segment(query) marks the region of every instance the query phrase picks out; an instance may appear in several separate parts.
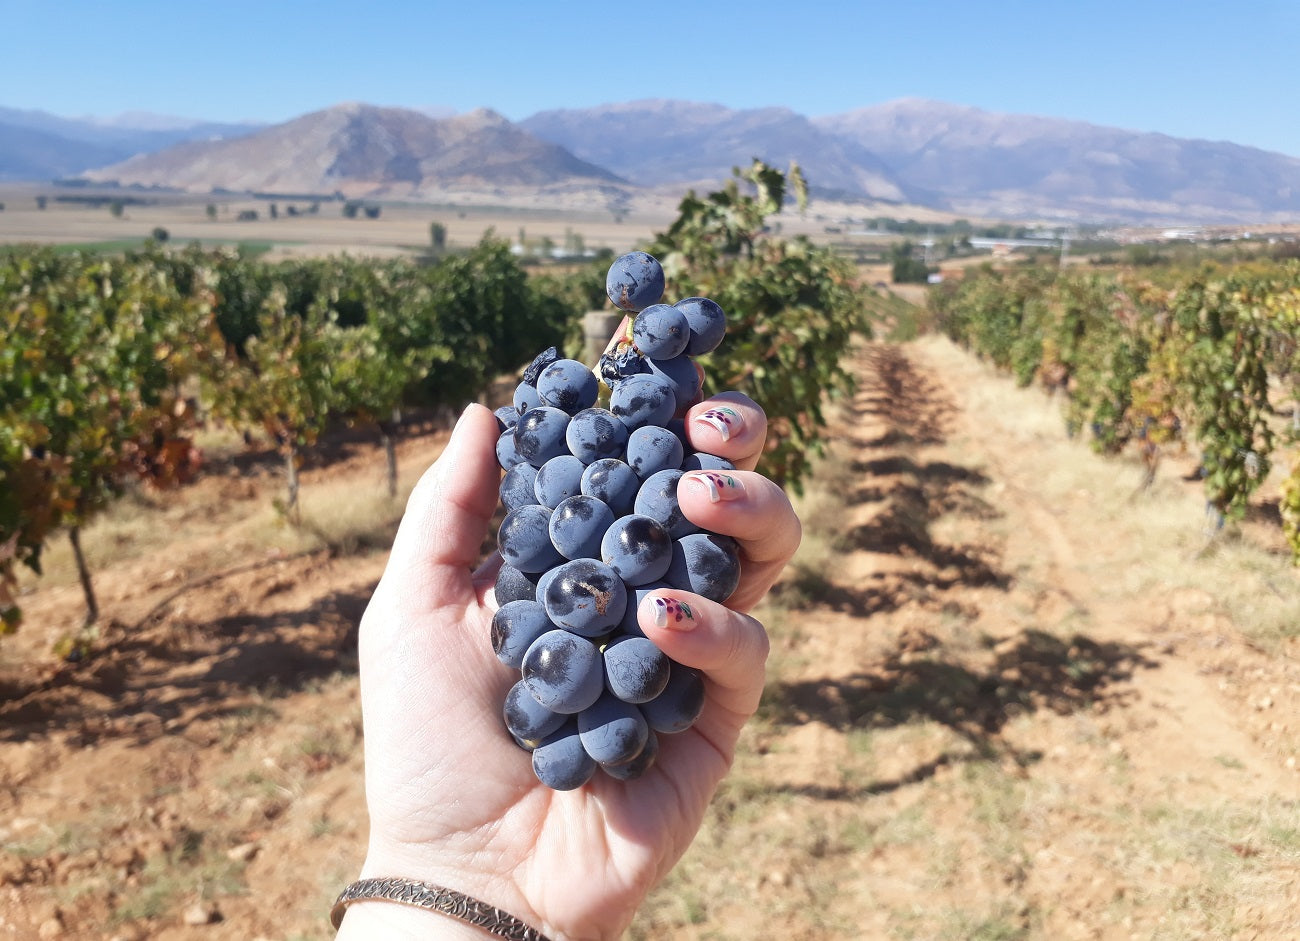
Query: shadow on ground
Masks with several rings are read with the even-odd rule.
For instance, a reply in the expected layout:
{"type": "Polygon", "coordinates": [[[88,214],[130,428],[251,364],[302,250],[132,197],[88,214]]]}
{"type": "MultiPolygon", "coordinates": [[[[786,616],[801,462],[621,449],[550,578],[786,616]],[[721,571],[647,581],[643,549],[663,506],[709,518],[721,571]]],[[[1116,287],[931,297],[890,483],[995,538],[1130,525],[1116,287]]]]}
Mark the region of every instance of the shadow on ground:
{"type": "Polygon", "coordinates": [[[926,779],[940,767],[956,762],[1006,758],[1026,766],[1040,756],[1015,750],[999,737],[1004,725],[1014,717],[1043,710],[1062,715],[1122,705],[1133,693],[1127,683],[1137,671],[1157,666],[1138,645],[1097,642],[1079,633],[1066,640],[1038,630],[1027,630],[997,645],[987,666],[973,666],[942,657],[942,648],[931,639],[918,651],[914,636],[903,640],[878,668],[863,670],[843,678],[771,683],[766,689],[759,714],[762,719],[780,727],[818,721],[838,731],[882,729],[905,725],[920,720],[935,722],[954,731],[970,746],[969,750],[949,751],[895,779],[866,782],[860,787],[817,787],[815,797],[846,798],[887,791],[926,779]]]}

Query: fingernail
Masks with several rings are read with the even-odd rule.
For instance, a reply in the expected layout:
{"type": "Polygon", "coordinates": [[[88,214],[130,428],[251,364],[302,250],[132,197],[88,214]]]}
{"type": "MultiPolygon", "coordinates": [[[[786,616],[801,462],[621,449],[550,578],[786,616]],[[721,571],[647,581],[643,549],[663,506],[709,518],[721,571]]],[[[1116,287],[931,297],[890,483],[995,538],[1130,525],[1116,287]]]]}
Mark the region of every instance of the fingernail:
{"type": "Polygon", "coordinates": [[[739,433],[743,428],[744,423],[741,414],[732,408],[726,406],[712,407],[696,417],[695,421],[716,429],[721,435],[724,441],[730,440],[732,436],[739,433]]]}
{"type": "Polygon", "coordinates": [[[695,625],[694,613],[688,604],[677,599],[669,597],[656,597],[651,599],[654,613],[654,622],[657,627],[665,627],[681,631],[687,631],[693,629],[695,625]]]}
{"type": "Polygon", "coordinates": [[[745,490],[741,481],[731,474],[720,471],[699,471],[686,474],[685,479],[703,486],[707,490],[710,502],[715,503],[742,499],[745,495],[745,490]]]}

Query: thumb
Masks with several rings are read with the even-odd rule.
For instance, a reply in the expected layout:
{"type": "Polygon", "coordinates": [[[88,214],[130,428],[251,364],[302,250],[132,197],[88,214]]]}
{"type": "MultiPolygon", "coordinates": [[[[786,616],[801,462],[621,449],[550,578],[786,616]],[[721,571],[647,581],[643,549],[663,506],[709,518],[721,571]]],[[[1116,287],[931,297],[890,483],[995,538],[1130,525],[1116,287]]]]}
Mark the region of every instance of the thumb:
{"type": "Polygon", "coordinates": [[[442,454],[422,476],[412,492],[398,530],[381,586],[412,593],[423,607],[471,600],[473,592],[469,571],[477,564],[498,498],[499,471],[495,449],[498,433],[497,421],[491,410],[473,403],[462,413],[442,454]]]}

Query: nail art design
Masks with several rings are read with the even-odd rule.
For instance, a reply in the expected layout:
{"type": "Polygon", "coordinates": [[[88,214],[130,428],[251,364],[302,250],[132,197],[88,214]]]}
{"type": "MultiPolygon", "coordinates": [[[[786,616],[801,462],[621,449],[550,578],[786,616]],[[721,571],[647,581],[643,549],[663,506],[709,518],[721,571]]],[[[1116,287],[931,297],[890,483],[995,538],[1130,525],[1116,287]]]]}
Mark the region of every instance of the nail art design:
{"type": "Polygon", "coordinates": [[[691,607],[686,603],[674,598],[657,597],[653,599],[655,625],[659,627],[668,627],[672,623],[680,622],[684,620],[694,622],[695,618],[691,607]]]}
{"type": "Polygon", "coordinates": [[[724,441],[729,440],[733,433],[738,432],[743,426],[743,418],[738,412],[731,408],[724,406],[711,408],[698,416],[696,420],[705,423],[718,430],[724,441]]]}
{"type": "Polygon", "coordinates": [[[734,500],[744,496],[744,486],[736,477],[726,473],[717,471],[707,471],[693,474],[688,479],[702,484],[708,491],[710,502],[716,503],[721,501],[734,500]]]}

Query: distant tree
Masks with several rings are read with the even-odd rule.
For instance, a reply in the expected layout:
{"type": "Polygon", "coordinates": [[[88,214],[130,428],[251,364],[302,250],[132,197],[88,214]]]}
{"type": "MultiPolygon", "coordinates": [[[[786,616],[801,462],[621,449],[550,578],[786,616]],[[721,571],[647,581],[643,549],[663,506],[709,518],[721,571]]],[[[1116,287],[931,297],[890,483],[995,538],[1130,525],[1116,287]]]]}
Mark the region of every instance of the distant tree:
{"type": "Polygon", "coordinates": [[[206,207],[206,215],[209,220],[214,221],[217,217],[217,206],[210,202],[206,207]]]}
{"type": "Polygon", "coordinates": [[[0,212],[4,211],[6,205],[2,202],[0,202],[0,212]]]}
{"type": "Polygon", "coordinates": [[[43,195],[39,195],[35,197],[37,208],[40,210],[45,210],[47,206],[47,196],[43,195]]]}
{"type": "Polygon", "coordinates": [[[258,214],[256,210],[250,210],[241,210],[237,217],[237,221],[245,222],[248,221],[258,221],[258,214]]]}
{"type": "Polygon", "coordinates": [[[124,211],[124,204],[122,200],[112,200],[109,205],[109,209],[114,218],[122,218],[124,211]]]}
{"type": "Polygon", "coordinates": [[[276,203],[271,203],[269,206],[269,214],[270,218],[274,220],[278,218],[278,207],[276,203]]]}
{"type": "Polygon", "coordinates": [[[913,257],[913,243],[909,240],[905,240],[891,247],[890,253],[892,264],[892,280],[896,283],[925,283],[931,271],[923,260],[913,257]]]}
{"type": "Polygon", "coordinates": [[[364,212],[367,218],[372,219],[378,219],[381,213],[381,207],[377,205],[368,205],[364,207],[364,212]]]}
{"type": "Polygon", "coordinates": [[[345,202],[342,208],[342,214],[345,218],[352,219],[356,219],[361,205],[356,201],[350,200],[345,202]]]}
{"type": "Polygon", "coordinates": [[[161,243],[168,241],[169,237],[169,231],[165,228],[160,226],[153,229],[151,235],[154,241],[161,243]]]}
{"type": "Polygon", "coordinates": [[[430,234],[432,247],[435,252],[442,252],[446,247],[447,231],[446,226],[434,220],[430,225],[430,234]]]}

